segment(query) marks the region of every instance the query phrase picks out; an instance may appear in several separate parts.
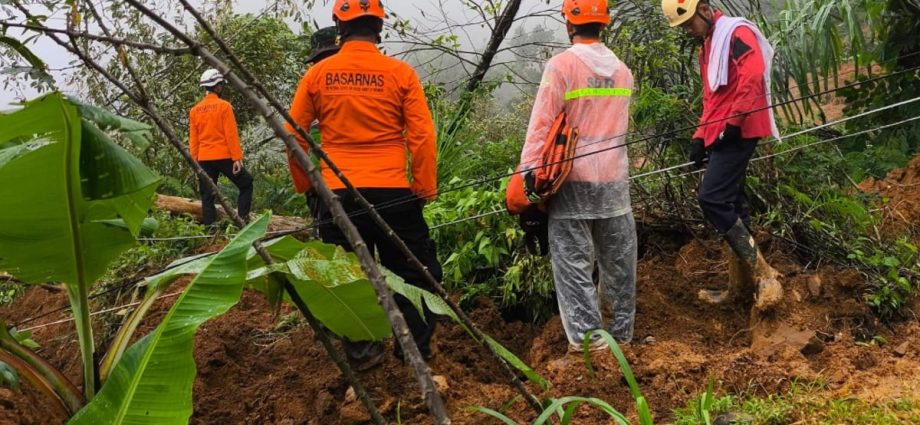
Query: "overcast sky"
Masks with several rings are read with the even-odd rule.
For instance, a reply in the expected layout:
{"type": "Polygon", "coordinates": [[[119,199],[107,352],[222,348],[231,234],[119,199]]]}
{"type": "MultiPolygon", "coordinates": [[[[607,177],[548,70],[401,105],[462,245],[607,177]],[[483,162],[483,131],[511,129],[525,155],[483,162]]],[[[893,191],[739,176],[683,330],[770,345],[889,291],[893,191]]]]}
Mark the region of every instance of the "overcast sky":
{"type": "MultiPolygon", "coordinates": [[[[390,0],[384,4],[402,18],[410,19],[417,26],[431,25],[433,19],[440,15],[440,4],[444,4],[446,15],[458,22],[469,22],[477,18],[475,14],[462,5],[460,0],[390,0]]],[[[62,85],[76,64],[75,58],[48,38],[40,37],[27,44],[30,49],[46,62],[56,80],[62,85]]],[[[321,27],[332,25],[331,10],[331,0],[316,0],[313,8],[306,13],[305,19],[321,27]]],[[[480,50],[489,36],[488,28],[475,26],[458,35],[464,47],[480,50]]],[[[28,87],[12,87],[0,93],[0,109],[6,109],[7,104],[23,97],[29,99],[36,97],[39,93],[28,87]]],[[[258,13],[273,2],[261,0],[237,1],[233,2],[235,11],[239,13],[258,13]]],[[[520,14],[547,8],[546,0],[524,0],[520,14]]],[[[64,14],[59,12],[49,18],[49,25],[63,27],[66,22],[64,14]]],[[[539,23],[553,25],[545,19],[534,20],[522,24],[529,27],[539,23]]],[[[552,0],[549,7],[558,7],[562,0],[552,0]]],[[[298,22],[290,22],[295,31],[300,31],[298,22]]],[[[22,35],[18,31],[10,30],[10,35],[17,36],[22,35]]],[[[66,87],[61,88],[66,92],[73,90],[66,87]]],[[[200,0],[192,2],[200,4],[200,0]]]]}

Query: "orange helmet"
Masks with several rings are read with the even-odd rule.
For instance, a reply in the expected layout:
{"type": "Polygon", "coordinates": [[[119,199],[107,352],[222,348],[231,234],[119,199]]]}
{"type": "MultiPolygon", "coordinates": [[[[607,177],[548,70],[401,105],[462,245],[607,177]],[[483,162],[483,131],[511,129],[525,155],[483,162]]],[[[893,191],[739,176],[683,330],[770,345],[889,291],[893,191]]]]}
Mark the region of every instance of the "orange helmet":
{"type": "Polygon", "coordinates": [[[599,23],[605,25],[610,24],[610,18],[607,0],[565,0],[563,3],[563,12],[565,19],[575,25],[580,25],[592,23],[599,23]]]}
{"type": "Polygon", "coordinates": [[[333,7],[333,17],[339,21],[345,22],[365,16],[373,16],[381,19],[385,19],[385,14],[382,0],[336,0],[333,7]]]}

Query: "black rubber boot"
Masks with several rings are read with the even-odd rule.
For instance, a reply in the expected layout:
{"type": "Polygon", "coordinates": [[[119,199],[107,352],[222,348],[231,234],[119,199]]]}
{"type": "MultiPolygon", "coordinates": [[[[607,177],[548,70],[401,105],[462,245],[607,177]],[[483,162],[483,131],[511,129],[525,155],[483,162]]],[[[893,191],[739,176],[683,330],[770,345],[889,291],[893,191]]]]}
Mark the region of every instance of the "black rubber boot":
{"type": "Polygon", "coordinates": [[[740,261],[742,268],[743,280],[756,283],[755,302],[755,309],[763,311],[771,309],[782,300],[783,292],[782,286],[779,281],[780,274],[768,264],[758,248],[754,239],[740,218],[726,233],[724,237],[740,261]]]}
{"type": "Polygon", "coordinates": [[[757,260],[758,250],[754,239],[743,222],[740,219],[725,233],[724,237],[736,255],[749,270],[750,273],[753,273],[757,260]]]}

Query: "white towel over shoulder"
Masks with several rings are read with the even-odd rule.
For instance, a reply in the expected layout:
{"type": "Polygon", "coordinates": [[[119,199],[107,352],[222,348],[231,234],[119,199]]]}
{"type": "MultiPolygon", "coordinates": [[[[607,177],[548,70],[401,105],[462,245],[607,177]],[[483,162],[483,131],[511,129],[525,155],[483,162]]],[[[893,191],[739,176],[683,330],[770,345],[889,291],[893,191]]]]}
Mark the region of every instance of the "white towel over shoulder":
{"type": "MultiPolygon", "coordinates": [[[[772,106],[771,78],[774,50],[772,46],[759,29],[751,22],[744,18],[723,16],[715,24],[707,71],[709,88],[714,92],[728,83],[731,44],[732,36],[737,28],[742,27],[750,28],[757,38],[765,66],[764,79],[767,104],[772,106]]],[[[774,137],[779,140],[780,134],[775,122],[773,107],[770,108],[771,131],[774,137]]]]}

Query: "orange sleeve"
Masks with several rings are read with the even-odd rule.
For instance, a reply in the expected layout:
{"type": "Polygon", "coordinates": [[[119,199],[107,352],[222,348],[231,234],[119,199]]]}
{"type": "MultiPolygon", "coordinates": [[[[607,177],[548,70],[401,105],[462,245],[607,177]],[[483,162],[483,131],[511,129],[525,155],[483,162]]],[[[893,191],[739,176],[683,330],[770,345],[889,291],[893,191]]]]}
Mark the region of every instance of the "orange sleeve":
{"type": "Polygon", "coordinates": [[[197,126],[194,114],[191,110],[189,113],[189,148],[191,156],[194,160],[198,161],[199,141],[197,126]]]}
{"type": "Polygon", "coordinates": [[[233,161],[238,161],[243,159],[243,155],[240,143],[235,117],[232,106],[228,102],[225,107],[225,110],[222,122],[224,126],[224,136],[233,161]]]}
{"type": "MultiPolygon", "coordinates": [[[[308,131],[316,116],[313,101],[309,91],[310,86],[308,76],[310,75],[309,70],[301,79],[295,92],[289,114],[301,129],[308,131]]],[[[306,172],[297,162],[292,152],[288,148],[287,153],[288,165],[296,191],[300,193],[308,192],[312,191],[312,185],[306,172]]],[[[303,148],[305,152],[309,153],[309,147],[304,139],[301,138],[289,123],[284,123],[287,129],[297,140],[299,145],[303,148]]]]}
{"type": "Polygon", "coordinates": [[[412,179],[411,190],[418,196],[430,200],[437,198],[437,157],[436,134],[433,121],[421,83],[413,68],[406,66],[405,75],[408,89],[404,98],[403,104],[407,143],[411,156],[411,171],[412,179]]]}

